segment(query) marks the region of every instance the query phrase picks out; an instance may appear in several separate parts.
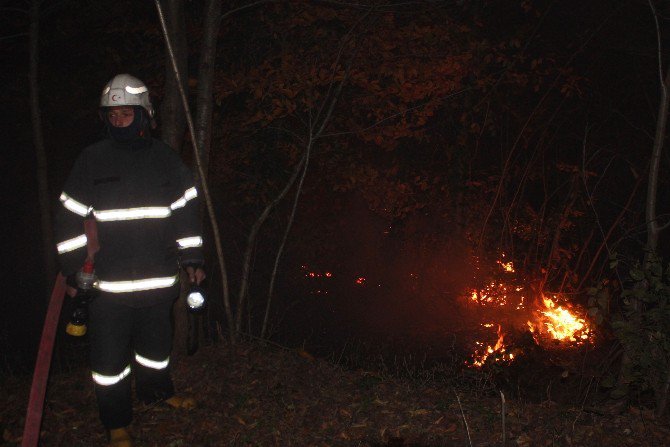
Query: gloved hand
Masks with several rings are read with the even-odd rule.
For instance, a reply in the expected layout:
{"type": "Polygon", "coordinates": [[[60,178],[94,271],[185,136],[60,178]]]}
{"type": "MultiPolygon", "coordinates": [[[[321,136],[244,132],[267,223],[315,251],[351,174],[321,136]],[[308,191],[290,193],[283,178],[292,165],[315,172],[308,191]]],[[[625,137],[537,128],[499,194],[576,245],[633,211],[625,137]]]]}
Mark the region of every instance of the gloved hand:
{"type": "Polygon", "coordinates": [[[66,294],[72,298],[76,296],[77,294],[77,284],[76,273],[74,273],[67,276],[66,277],[66,294]]]}
{"type": "Polygon", "coordinates": [[[189,277],[189,283],[199,285],[206,277],[205,271],[203,270],[202,266],[188,265],[184,267],[189,277]]]}

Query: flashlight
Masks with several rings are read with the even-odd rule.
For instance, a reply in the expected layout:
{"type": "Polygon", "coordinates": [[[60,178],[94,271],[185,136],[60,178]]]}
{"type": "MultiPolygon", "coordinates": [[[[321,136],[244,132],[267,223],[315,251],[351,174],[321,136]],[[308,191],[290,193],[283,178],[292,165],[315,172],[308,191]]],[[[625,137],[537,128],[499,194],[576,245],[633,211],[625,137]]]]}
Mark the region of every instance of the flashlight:
{"type": "Polygon", "coordinates": [[[77,293],[74,299],[75,307],[70,319],[66,326],[66,333],[72,336],[79,337],[85,335],[87,331],[88,314],[88,305],[94,297],[93,285],[97,280],[95,273],[93,261],[87,258],[82,268],[76,275],[77,293]]]}
{"type": "Polygon", "coordinates": [[[186,301],[189,311],[193,313],[198,313],[202,311],[206,306],[206,295],[204,290],[200,287],[194,284],[190,288],[186,301]]]}

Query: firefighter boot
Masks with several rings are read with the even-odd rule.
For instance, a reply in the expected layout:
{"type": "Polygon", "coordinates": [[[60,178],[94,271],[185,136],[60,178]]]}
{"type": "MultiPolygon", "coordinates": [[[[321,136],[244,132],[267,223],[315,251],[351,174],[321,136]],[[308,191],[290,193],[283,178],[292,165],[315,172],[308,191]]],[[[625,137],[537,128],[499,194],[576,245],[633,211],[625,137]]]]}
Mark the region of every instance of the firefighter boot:
{"type": "Polygon", "coordinates": [[[190,397],[175,395],[165,400],[166,404],[173,408],[180,409],[190,409],[195,408],[196,402],[194,398],[190,397]]]}
{"type": "Polygon", "coordinates": [[[114,429],[109,430],[109,441],[108,447],[132,447],[132,443],[131,438],[126,427],[122,428],[114,429]]]}

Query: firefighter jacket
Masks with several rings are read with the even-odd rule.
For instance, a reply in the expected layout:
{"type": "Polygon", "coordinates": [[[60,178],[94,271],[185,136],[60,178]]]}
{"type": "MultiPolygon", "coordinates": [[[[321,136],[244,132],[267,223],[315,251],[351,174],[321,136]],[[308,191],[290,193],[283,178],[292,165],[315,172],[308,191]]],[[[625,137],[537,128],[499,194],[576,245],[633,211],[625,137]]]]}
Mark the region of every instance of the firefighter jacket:
{"type": "Polygon", "coordinates": [[[159,140],[151,139],[141,148],[132,148],[107,139],[87,147],[76,161],[60,197],[61,206],[56,216],[56,236],[60,265],[65,276],[75,273],[82,265],[87,253],[83,221],[89,216],[96,219],[100,249],[95,258],[97,281],[94,287],[132,305],[151,305],[164,299],[174,299],[178,292],[179,264],[197,266],[203,264],[201,229],[198,208],[197,193],[191,172],[171,148],[159,140]]]}

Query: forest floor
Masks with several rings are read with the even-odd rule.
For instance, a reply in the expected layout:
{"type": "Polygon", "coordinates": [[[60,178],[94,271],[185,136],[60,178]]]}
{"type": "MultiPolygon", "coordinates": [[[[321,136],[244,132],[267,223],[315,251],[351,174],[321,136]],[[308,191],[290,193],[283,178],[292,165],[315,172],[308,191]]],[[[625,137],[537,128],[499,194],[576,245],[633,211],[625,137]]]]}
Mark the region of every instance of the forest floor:
{"type": "MultiPolygon", "coordinates": [[[[584,406],[565,405],[550,399],[534,402],[524,399],[505,399],[504,424],[502,415],[503,397],[499,392],[489,392],[468,385],[461,387],[440,380],[424,381],[400,379],[369,371],[347,369],[303,352],[250,341],[231,346],[223,344],[201,348],[195,355],[174,360],[173,372],[176,388],[198,399],[196,408],[189,410],[172,410],[160,405],[150,406],[135,405],[135,419],[130,428],[136,446],[176,447],[181,446],[364,446],[368,447],[503,446],[670,446],[670,424],[668,419],[656,420],[651,410],[630,405],[613,415],[586,410],[584,406]]],[[[56,373],[50,379],[42,425],[41,446],[105,446],[106,437],[99,423],[89,372],[83,367],[56,373]]],[[[20,445],[29,389],[29,378],[10,377],[4,379],[0,391],[0,446],[20,445]]]]}

